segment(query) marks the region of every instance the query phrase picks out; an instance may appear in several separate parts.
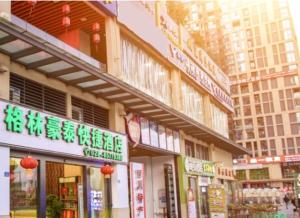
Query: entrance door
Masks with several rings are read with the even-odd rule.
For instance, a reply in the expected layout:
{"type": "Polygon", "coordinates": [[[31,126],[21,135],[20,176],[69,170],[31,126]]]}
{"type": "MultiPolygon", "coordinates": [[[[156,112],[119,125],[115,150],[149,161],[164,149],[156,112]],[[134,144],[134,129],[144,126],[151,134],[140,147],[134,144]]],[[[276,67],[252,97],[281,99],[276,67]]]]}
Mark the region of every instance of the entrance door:
{"type": "Polygon", "coordinates": [[[84,188],[83,179],[83,166],[52,162],[46,162],[46,193],[47,213],[50,217],[52,216],[72,218],[84,218],[84,199],[83,186],[84,188]]]}

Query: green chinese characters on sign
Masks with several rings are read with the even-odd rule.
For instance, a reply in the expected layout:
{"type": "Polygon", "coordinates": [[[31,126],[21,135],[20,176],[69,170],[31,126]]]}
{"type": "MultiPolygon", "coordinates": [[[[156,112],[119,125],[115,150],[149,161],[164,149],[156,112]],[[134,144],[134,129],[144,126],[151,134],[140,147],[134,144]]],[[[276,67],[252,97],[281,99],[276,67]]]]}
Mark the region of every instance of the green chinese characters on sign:
{"type": "Polygon", "coordinates": [[[104,132],[103,137],[104,142],[103,149],[109,151],[113,151],[114,147],[114,145],[112,133],[108,132],[104,132]]]}
{"type": "Polygon", "coordinates": [[[122,153],[123,143],[123,141],[121,137],[117,135],[117,136],[114,137],[114,152],[118,153],[122,153]]]}
{"type": "Polygon", "coordinates": [[[62,128],[63,134],[62,136],[64,141],[66,141],[68,143],[73,143],[75,140],[75,130],[74,123],[70,121],[66,120],[67,121],[63,121],[63,126],[62,128]]]}
{"type": "Polygon", "coordinates": [[[42,135],[43,129],[43,120],[39,112],[34,113],[33,111],[29,110],[27,116],[27,124],[26,126],[28,130],[29,135],[31,135],[36,134],[34,135],[38,136],[42,135]]]}
{"type": "Polygon", "coordinates": [[[91,146],[90,145],[91,141],[90,140],[90,130],[87,126],[80,124],[78,127],[77,132],[80,146],[81,145],[91,146]]]}
{"type": "Polygon", "coordinates": [[[57,140],[61,139],[61,123],[59,118],[50,116],[52,117],[47,117],[46,130],[46,137],[53,140],[57,140]]]}
{"type": "Polygon", "coordinates": [[[102,133],[103,134],[101,130],[97,129],[92,129],[92,146],[90,147],[95,148],[99,148],[99,149],[103,147],[103,137],[102,133]]]}
{"type": "Polygon", "coordinates": [[[6,124],[6,129],[9,131],[13,132],[22,133],[23,132],[24,124],[23,111],[17,106],[14,107],[10,105],[7,105],[6,109],[4,109],[4,113],[6,114],[4,121],[6,124]]]}

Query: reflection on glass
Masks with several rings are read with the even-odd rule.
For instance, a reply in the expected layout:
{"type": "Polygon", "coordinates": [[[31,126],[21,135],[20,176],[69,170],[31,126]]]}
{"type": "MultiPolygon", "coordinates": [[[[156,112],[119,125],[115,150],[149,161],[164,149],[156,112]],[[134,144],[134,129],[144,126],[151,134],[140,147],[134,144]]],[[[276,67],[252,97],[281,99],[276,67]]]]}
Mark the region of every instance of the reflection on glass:
{"type": "Polygon", "coordinates": [[[38,168],[31,170],[27,170],[21,167],[20,163],[21,159],[19,158],[10,158],[10,216],[13,218],[19,218],[30,217],[32,218],[37,217],[37,203],[38,181],[38,168]]]}
{"type": "Polygon", "coordinates": [[[104,177],[101,172],[101,168],[95,168],[91,167],[90,170],[90,200],[91,214],[91,218],[102,218],[107,217],[106,214],[107,213],[105,209],[105,191],[104,186],[105,180],[104,182],[104,177]]]}

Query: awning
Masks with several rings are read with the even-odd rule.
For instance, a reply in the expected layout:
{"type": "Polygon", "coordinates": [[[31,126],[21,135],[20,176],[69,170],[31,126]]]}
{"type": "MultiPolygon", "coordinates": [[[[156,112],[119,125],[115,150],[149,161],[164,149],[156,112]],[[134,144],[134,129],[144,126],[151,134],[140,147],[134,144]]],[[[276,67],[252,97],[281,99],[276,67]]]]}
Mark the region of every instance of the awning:
{"type": "Polygon", "coordinates": [[[33,26],[13,15],[10,22],[4,18],[0,18],[0,52],[4,53],[10,56],[12,60],[23,65],[28,69],[33,69],[43,73],[49,77],[56,78],[63,81],[64,83],[78,87],[84,91],[89,92],[110,102],[119,102],[125,105],[128,110],[135,112],[147,118],[172,129],[183,130],[185,133],[208,143],[212,143],[217,147],[238,155],[248,153],[248,150],[185,115],[169,106],[135,88],[123,81],[107,73],[105,65],[66,44],[58,39],[33,26]]]}

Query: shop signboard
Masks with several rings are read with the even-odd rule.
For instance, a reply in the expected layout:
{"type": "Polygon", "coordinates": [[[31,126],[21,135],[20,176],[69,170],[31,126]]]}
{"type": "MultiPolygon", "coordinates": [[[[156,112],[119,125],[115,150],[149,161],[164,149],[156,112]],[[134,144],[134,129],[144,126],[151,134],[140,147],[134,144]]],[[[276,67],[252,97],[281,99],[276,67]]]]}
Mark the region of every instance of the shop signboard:
{"type": "Polygon", "coordinates": [[[146,119],[142,117],[140,117],[141,129],[141,140],[142,144],[146,144],[149,145],[150,143],[150,136],[149,125],[149,121],[146,119]]]}
{"type": "Polygon", "coordinates": [[[16,146],[24,148],[37,150],[51,153],[91,159],[98,159],[116,161],[125,163],[128,161],[127,140],[126,135],[118,133],[105,129],[55,116],[50,114],[34,110],[7,102],[0,101],[0,142],[12,146],[16,146]]]}
{"type": "Polygon", "coordinates": [[[130,170],[131,200],[131,217],[134,218],[146,218],[146,214],[145,195],[145,188],[144,186],[145,184],[144,179],[145,181],[144,174],[144,164],[142,163],[130,162],[130,170]]]}
{"type": "Polygon", "coordinates": [[[179,132],[173,130],[157,124],[157,123],[153,121],[149,121],[146,119],[142,117],[140,117],[141,129],[141,144],[146,145],[177,153],[180,153],[180,145],[179,132]]]}
{"type": "Polygon", "coordinates": [[[184,160],[185,171],[190,174],[192,174],[206,176],[212,177],[215,176],[215,167],[213,162],[204,160],[194,159],[196,158],[185,157],[184,160]]]}
{"type": "Polygon", "coordinates": [[[233,169],[230,167],[218,166],[216,171],[217,171],[216,173],[218,178],[221,179],[230,180],[234,180],[234,178],[233,169]]]}
{"type": "Polygon", "coordinates": [[[140,142],[141,131],[141,128],[139,118],[138,116],[132,113],[130,113],[125,117],[126,123],[126,130],[130,140],[134,143],[134,147],[135,146],[140,142]]]}
{"type": "Polygon", "coordinates": [[[210,185],[208,188],[208,197],[209,207],[210,213],[214,212],[221,213],[226,211],[226,196],[224,188],[214,185],[210,185]]]}
{"type": "Polygon", "coordinates": [[[159,138],[159,142],[160,148],[165,149],[167,149],[166,138],[166,132],[165,127],[164,127],[160,125],[158,125],[159,138]]]}
{"type": "Polygon", "coordinates": [[[205,71],[200,68],[197,64],[182,51],[171,43],[169,43],[169,50],[168,59],[191,78],[196,81],[197,85],[198,84],[205,89],[230,111],[233,111],[233,102],[230,96],[217,85],[205,71]]]}

